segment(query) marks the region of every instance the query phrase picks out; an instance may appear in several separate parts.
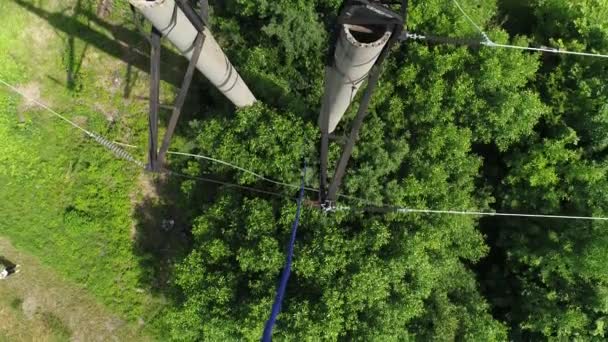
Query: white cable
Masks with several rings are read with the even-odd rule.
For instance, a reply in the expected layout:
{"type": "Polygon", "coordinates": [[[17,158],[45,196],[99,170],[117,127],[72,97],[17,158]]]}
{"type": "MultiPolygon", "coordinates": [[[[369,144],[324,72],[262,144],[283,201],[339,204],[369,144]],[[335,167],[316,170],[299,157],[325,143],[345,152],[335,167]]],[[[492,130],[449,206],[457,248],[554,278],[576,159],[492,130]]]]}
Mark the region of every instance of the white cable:
{"type": "MultiPolygon", "coordinates": [[[[0,82],[16,93],[45,109],[50,113],[68,123],[74,127],[82,131],[92,138],[100,144],[108,148],[113,152],[122,158],[130,161],[144,168],[144,164],[136,160],[123,150],[119,149],[116,145],[119,145],[134,148],[138,148],[138,146],[123,143],[109,140],[101,136],[91,132],[65,117],[43,103],[31,97],[0,78],[0,82]]],[[[293,185],[272,180],[265,177],[254,172],[224,161],[210,157],[181,152],[168,151],[169,154],[188,156],[212,161],[232,167],[255,176],[266,181],[280,185],[299,189],[300,185],[293,185]]],[[[197,179],[231,186],[249,190],[282,196],[280,194],[252,188],[226,182],[219,181],[206,178],[182,175],[174,172],[169,173],[197,179]]],[[[319,192],[318,190],[304,187],[307,190],[319,192]]]]}
{"type": "Polygon", "coordinates": [[[514,49],[531,51],[551,53],[558,54],[563,54],[583,56],[603,58],[608,58],[608,55],[596,53],[582,52],[571,51],[554,48],[541,47],[541,48],[530,47],[520,46],[505,44],[501,44],[493,42],[483,30],[464,10],[457,0],[453,0],[453,2],[465,17],[479,32],[483,36],[484,40],[481,44],[489,47],[502,48],[514,49]]]}
{"type": "MultiPolygon", "coordinates": [[[[166,153],[170,154],[194,157],[194,158],[203,159],[219,163],[239,170],[252,175],[260,179],[279,185],[290,187],[296,189],[300,189],[299,185],[288,184],[270,179],[254,172],[224,161],[210,157],[182,152],[169,151],[166,153]]],[[[57,117],[61,119],[95,139],[97,138],[95,134],[85,129],[74,122],[68,119],[64,116],[58,113],[43,103],[35,99],[28,96],[23,92],[1,79],[0,82],[18,94],[42,107],[57,117]]],[[[113,141],[111,142],[115,144],[132,148],[137,148],[137,146],[113,141]]],[[[319,192],[317,190],[309,187],[305,187],[306,190],[319,192]]]]}
{"type": "MultiPolygon", "coordinates": [[[[185,152],[171,151],[167,151],[167,154],[186,156],[198,159],[208,160],[214,162],[228,166],[254,176],[259,179],[275,184],[288,187],[295,189],[299,189],[300,185],[291,184],[278,181],[271,179],[247,169],[231,163],[222,160],[207,156],[198,154],[194,154],[185,152]]],[[[338,194],[337,196],[342,198],[360,201],[369,205],[372,203],[368,202],[364,199],[348,195],[338,194]]],[[[319,189],[314,188],[305,186],[304,189],[312,192],[319,193],[319,189]]],[[[137,146],[126,144],[120,143],[116,144],[134,148],[138,148],[137,146]]]]}
{"type": "Polygon", "coordinates": [[[138,148],[138,146],[128,144],[120,142],[113,140],[112,143],[125,147],[134,148],[138,148]]]}
{"type": "Polygon", "coordinates": [[[484,38],[486,42],[492,42],[490,39],[481,27],[466,13],[457,0],[453,0],[454,3],[460,11],[465,17],[479,32],[484,38]]]}
{"type": "MultiPolygon", "coordinates": [[[[577,216],[555,215],[531,214],[504,213],[496,212],[461,211],[451,210],[416,209],[408,208],[396,208],[392,206],[380,206],[374,207],[375,205],[361,198],[345,195],[338,195],[338,197],[360,201],[373,208],[386,209],[399,213],[425,213],[440,214],[457,215],[480,216],[496,216],[519,217],[532,217],[541,218],[560,219],[583,220],[608,220],[608,217],[593,217],[577,216]]],[[[265,177],[254,172],[221,160],[206,156],[181,152],[174,152],[170,151],[166,153],[177,155],[187,156],[216,162],[242,171],[255,176],[260,179],[279,185],[295,188],[299,188],[299,186],[276,181],[265,177]]],[[[334,211],[351,211],[353,208],[346,206],[337,206],[334,211]]],[[[305,187],[306,190],[312,191],[318,193],[319,189],[305,187]]]]}
{"type": "Polygon", "coordinates": [[[608,217],[597,217],[579,216],[557,215],[531,214],[512,213],[490,212],[463,211],[447,210],[439,210],[419,209],[399,208],[395,211],[402,213],[426,213],[441,214],[458,215],[481,216],[496,216],[519,217],[547,218],[556,219],[588,220],[599,220],[604,221],[608,220],[608,217]]]}
{"type": "MultiPolygon", "coordinates": [[[[608,221],[608,217],[573,216],[563,215],[528,214],[516,213],[489,212],[469,211],[447,210],[422,209],[402,208],[396,208],[388,206],[383,206],[381,207],[369,209],[369,211],[373,211],[373,209],[384,209],[398,213],[406,214],[411,213],[422,213],[439,214],[454,215],[477,216],[492,216],[515,217],[539,218],[558,219],[581,220],[608,221]]],[[[335,211],[351,211],[353,208],[346,206],[335,207],[335,211]]]]}
{"type": "MultiPolygon", "coordinates": [[[[538,218],[560,219],[583,220],[598,220],[607,221],[608,217],[594,217],[576,216],[556,215],[526,214],[491,212],[464,211],[400,208],[396,208],[388,206],[381,206],[377,208],[388,209],[398,213],[426,213],[456,215],[481,216],[533,217],[538,218]]],[[[115,153],[119,156],[136,164],[141,167],[144,167],[143,163],[134,159],[124,151],[117,148],[114,144],[136,148],[137,146],[110,141],[85,129],[52,109],[39,101],[26,95],[21,91],[1,79],[0,82],[25,98],[37,104],[74,127],[84,132],[95,140],[115,153]]],[[[170,154],[186,156],[213,161],[239,170],[252,175],[258,178],[275,184],[299,189],[301,186],[281,182],[270,179],[254,172],[224,161],[210,157],[183,152],[167,151],[170,154]]],[[[339,197],[366,202],[365,200],[357,197],[344,195],[338,195],[339,197]]],[[[352,207],[341,206],[334,209],[336,211],[351,211],[352,207]]],[[[249,188],[234,184],[230,185],[233,186],[261,192],[266,192],[258,189],[249,188]]],[[[305,187],[306,190],[313,191],[318,193],[320,191],[309,187],[305,187]]],[[[200,178],[202,180],[212,181],[211,180],[200,178]]],[[[280,195],[277,192],[271,194],[280,195]]],[[[213,181],[220,184],[220,181],[213,181]]],[[[222,184],[229,184],[221,181],[222,184]]]]}
{"type": "MultiPolygon", "coordinates": [[[[207,156],[201,155],[182,152],[168,151],[167,153],[169,154],[187,156],[199,159],[202,159],[211,161],[228,166],[233,168],[244,172],[254,176],[259,179],[272,183],[283,186],[285,186],[296,189],[298,189],[301,187],[298,185],[290,184],[277,181],[267,178],[259,174],[249,170],[227,162],[207,156]]],[[[318,192],[319,190],[304,186],[305,190],[318,192]]]]}
{"type": "Polygon", "coordinates": [[[490,47],[494,47],[515,49],[533,51],[560,54],[565,54],[583,56],[595,57],[604,58],[608,58],[608,55],[583,52],[570,51],[554,48],[539,48],[519,46],[505,44],[501,44],[495,43],[491,41],[487,41],[482,43],[482,44],[490,47]]]}
{"type": "Polygon", "coordinates": [[[183,174],[168,170],[164,170],[163,172],[171,176],[176,176],[196,180],[218,184],[250,191],[272,195],[285,198],[292,199],[292,198],[276,192],[268,191],[259,189],[222,181],[204,177],[194,176],[183,174]]]}
{"type": "Polygon", "coordinates": [[[102,136],[89,131],[57,112],[43,103],[34,98],[29,96],[15,87],[0,78],[0,82],[19,95],[43,108],[55,116],[68,123],[72,126],[80,130],[101,145],[107,148],[117,156],[133,163],[141,167],[145,167],[144,163],[135,159],[128,153],[117,146],[117,144],[107,139],[102,136]]]}
{"type": "Polygon", "coordinates": [[[30,97],[15,87],[1,79],[0,78],[0,82],[9,88],[14,92],[20,95],[24,98],[32,102],[45,109],[52,114],[68,123],[74,127],[82,131],[88,135],[92,137],[93,133],[90,132],[64,116],[58,113],[43,103],[34,98],[30,97]]]}

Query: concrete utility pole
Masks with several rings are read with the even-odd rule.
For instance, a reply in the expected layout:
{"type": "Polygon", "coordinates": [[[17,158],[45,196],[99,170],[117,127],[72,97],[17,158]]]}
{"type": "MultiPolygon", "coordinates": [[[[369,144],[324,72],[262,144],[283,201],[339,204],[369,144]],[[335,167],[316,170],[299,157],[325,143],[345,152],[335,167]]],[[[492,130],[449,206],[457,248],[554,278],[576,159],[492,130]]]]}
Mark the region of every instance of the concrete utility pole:
{"type": "MultiPolygon", "coordinates": [[[[196,68],[233,103],[238,107],[243,107],[251,105],[257,100],[225,55],[208,28],[204,26],[202,32],[204,36],[204,41],[201,54],[202,58],[196,62],[196,68]]],[[[196,38],[199,33],[192,23],[178,6],[174,0],[128,0],[148,21],[165,37],[188,59],[192,58],[196,38]]]]}
{"type": "Polygon", "coordinates": [[[324,98],[319,118],[319,124],[322,131],[333,132],[344,114],[354,99],[357,92],[366,79],[370,71],[375,64],[380,54],[392,35],[389,27],[378,25],[374,26],[370,25],[365,26],[344,24],[340,26],[340,31],[334,54],[334,66],[327,68],[325,78],[325,87],[324,98]]]}

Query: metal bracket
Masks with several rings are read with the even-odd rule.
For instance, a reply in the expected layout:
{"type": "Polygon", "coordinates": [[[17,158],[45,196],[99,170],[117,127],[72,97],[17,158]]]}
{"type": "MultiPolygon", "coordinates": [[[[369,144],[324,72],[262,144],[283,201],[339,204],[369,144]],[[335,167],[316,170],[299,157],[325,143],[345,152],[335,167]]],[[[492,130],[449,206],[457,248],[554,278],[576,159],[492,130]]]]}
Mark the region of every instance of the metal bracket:
{"type": "MultiPolygon", "coordinates": [[[[202,32],[205,26],[209,26],[204,17],[205,15],[201,16],[193,9],[191,4],[186,0],[175,0],[176,5],[181,9],[184,14],[196,29],[197,31],[202,32]]],[[[206,9],[203,5],[202,8],[204,10],[206,9]]]]}
{"type": "Polygon", "coordinates": [[[333,57],[339,33],[339,27],[344,24],[355,25],[383,25],[390,26],[403,24],[403,16],[393,11],[381,2],[377,1],[372,2],[367,0],[349,0],[344,2],[341,8],[334,31],[331,35],[330,46],[326,59],[326,66],[334,67],[333,57]]]}
{"type": "Polygon", "coordinates": [[[338,25],[346,24],[359,25],[399,25],[403,23],[403,19],[400,15],[389,8],[381,4],[372,2],[365,0],[353,0],[346,8],[338,18],[338,25]]]}
{"type": "Polygon", "coordinates": [[[333,201],[327,200],[323,202],[321,202],[320,206],[321,210],[325,212],[326,213],[335,212],[336,210],[336,203],[333,201]]]}
{"type": "Polygon", "coordinates": [[[429,43],[442,44],[462,46],[477,47],[482,45],[485,43],[487,44],[484,37],[484,40],[470,38],[454,37],[444,37],[424,34],[420,34],[409,32],[403,32],[399,38],[400,41],[412,40],[415,41],[425,41],[429,43]]]}

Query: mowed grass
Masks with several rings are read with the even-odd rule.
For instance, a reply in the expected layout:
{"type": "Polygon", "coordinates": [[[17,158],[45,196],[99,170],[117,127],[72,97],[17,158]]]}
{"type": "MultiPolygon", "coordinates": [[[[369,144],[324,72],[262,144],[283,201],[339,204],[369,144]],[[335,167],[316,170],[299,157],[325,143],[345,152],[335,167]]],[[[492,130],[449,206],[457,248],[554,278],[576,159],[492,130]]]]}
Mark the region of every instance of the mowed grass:
{"type": "Polygon", "coordinates": [[[146,336],[141,331],[142,327],[135,323],[129,323],[110,312],[100,304],[88,293],[77,285],[65,280],[51,269],[40,264],[36,258],[14,248],[7,240],[0,238],[0,249],[5,257],[20,261],[25,266],[20,273],[3,280],[0,286],[0,341],[61,341],[122,340],[126,341],[137,340],[145,340],[146,336]]]}
{"type": "Polygon", "coordinates": [[[70,337],[65,335],[62,331],[55,331],[53,327],[47,325],[42,320],[30,319],[23,314],[19,307],[14,307],[11,305],[18,302],[19,298],[13,296],[9,296],[5,298],[0,298],[0,342],[23,341],[68,341],[70,337]]]}
{"type": "MultiPolygon", "coordinates": [[[[148,333],[157,333],[156,323],[166,301],[161,295],[152,294],[148,289],[149,270],[140,265],[147,257],[138,251],[133,241],[134,207],[142,196],[138,181],[142,171],[128,162],[121,160],[79,131],[0,85],[0,236],[8,237],[16,247],[34,255],[44,264],[84,289],[111,310],[130,322],[144,322],[148,333]]],[[[117,58],[116,50],[106,49],[103,44],[114,46],[111,27],[91,20],[84,13],[95,13],[96,1],[40,1],[0,0],[0,17],[4,18],[0,32],[0,78],[16,86],[90,130],[121,141],[145,147],[146,135],[146,102],[134,100],[135,95],[147,96],[147,73],[128,67],[127,58],[117,58]],[[73,33],[77,31],[90,36],[85,40],[73,33]],[[92,38],[108,39],[91,45],[92,38]],[[82,24],[88,31],[76,29],[82,24]]],[[[115,22],[118,28],[125,12],[117,7],[115,15],[105,20],[115,22]]],[[[143,150],[130,151],[140,160],[144,159],[143,150]]],[[[121,6],[127,1],[115,1],[121,6]]]]}

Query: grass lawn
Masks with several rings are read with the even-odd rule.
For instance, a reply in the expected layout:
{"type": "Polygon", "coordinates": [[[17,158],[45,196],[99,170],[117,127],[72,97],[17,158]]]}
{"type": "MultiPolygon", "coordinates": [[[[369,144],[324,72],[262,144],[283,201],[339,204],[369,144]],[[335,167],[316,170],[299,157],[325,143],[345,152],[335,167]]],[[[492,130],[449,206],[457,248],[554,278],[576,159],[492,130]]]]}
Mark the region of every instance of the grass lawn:
{"type": "Polygon", "coordinates": [[[141,331],[141,327],[136,323],[129,323],[108,311],[83,289],[63,279],[49,268],[41,265],[36,258],[15,249],[4,239],[0,237],[0,248],[4,257],[19,261],[23,266],[22,271],[0,283],[0,341],[61,341],[76,340],[80,341],[103,340],[146,340],[146,336],[141,331]]]}
{"type": "MultiPolygon", "coordinates": [[[[105,307],[129,322],[144,322],[148,334],[158,333],[157,319],[167,300],[163,296],[151,290],[150,270],[142,266],[149,261],[149,256],[139,250],[134,242],[136,223],[135,207],[142,201],[146,191],[142,187],[142,171],[125,161],[120,160],[77,130],[0,85],[0,237],[8,238],[15,247],[37,257],[41,263],[94,297],[105,307]]],[[[140,52],[148,48],[135,32],[125,30],[121,23],[130,21],[125,8],[115,8],[107,18],[96,17],[97,1],[58,1],[0,0],[0,17],[4,18],[0,33],[0,78],[87,128],[112,139],[141,146],[146,146],[147,102],[137,98],[147,96],[146,59],[140,52]]],[[[172,86],[164,82],[162,92],[172,97],[172,86]]],[[[133,155],[142,161],[146,154],[141,150],[133,150],[133,155]]],[[[127,1],[116,1],[117,6],[126,6],[127,1]]],[[[0,308],[5,309],[6,303],[0,301],[0,308]]]]}

